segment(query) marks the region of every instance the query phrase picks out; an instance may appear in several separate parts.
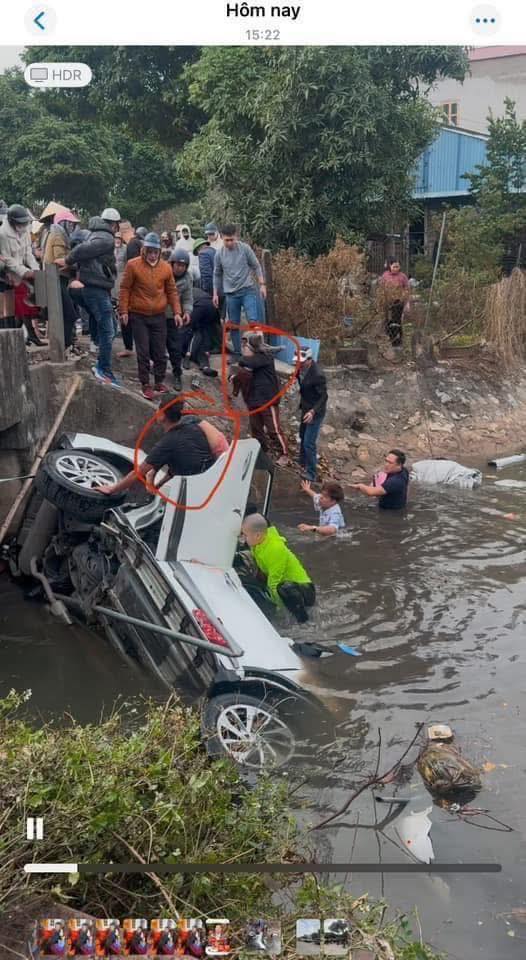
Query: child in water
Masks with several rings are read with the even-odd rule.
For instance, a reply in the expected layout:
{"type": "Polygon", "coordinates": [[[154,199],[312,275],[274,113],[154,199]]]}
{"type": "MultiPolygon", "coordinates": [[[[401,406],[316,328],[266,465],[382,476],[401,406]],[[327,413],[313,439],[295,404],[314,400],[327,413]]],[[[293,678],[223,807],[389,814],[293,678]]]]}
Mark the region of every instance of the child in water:
{"type": "Polygon", "coordinates": [[[312,499],[314,508],[319,514],[319,525],[313,525],[302,523],[297,526],[301,532],[313,532],[323,536],[332,536],[345,527],[345,522],[340,505],[344,499],[343,489],[339,483],[329,481],[324,483],[319,494],[312,490],[310,480],[301,482],[302,490],[312,499]]]}

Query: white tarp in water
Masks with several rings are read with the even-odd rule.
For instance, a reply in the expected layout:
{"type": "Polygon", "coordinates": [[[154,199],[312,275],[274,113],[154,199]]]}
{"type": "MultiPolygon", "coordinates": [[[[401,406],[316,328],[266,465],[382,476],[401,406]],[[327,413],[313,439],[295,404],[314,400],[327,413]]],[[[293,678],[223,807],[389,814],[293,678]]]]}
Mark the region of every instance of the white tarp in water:
{"type": "Polygon", "coordinates": [[[434,858],[434,853],[429,833],[432,823],[428,816],[434,809],[430,806],[421,812],[413,812],[399,821],[395,826],[395,830],[405,849],[409,850],[416,859],[424,863],[430,863],[434,858]]]}
{"type": "Polygon", "coordinates": [[[439,459],[418,461],[412,464],[410,479],[426,483],[453,485],[465,489],[472,489],[481,485],[482,479],[482,473],[478,469],[466,467],[452,460],[439,459]]]}

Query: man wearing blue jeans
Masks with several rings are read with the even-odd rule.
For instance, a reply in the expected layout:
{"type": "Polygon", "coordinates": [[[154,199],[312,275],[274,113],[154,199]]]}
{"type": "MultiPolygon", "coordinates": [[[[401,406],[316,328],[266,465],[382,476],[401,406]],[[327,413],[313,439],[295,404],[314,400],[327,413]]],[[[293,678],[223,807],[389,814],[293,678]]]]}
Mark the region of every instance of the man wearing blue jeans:
{"type": "Polygon", "coordinates": [[[120,214],[114,208],[106,208],[101,216],[92,218],[89,223],[90,234],[87,240],[74,247],[66,259],[66,265],[78,267],[78,278],[83,285],[82,297],[88,311],[96,322],[97,330],[98,357],[97,363],[92,369],[96,378],[102,382],[109,383],[115,386],[119,384],[112,370],[112,345],[115,333],[111,292],[115,282],[117,271],[114,251],[115,243],[115,234],[118,230],[120,222],[120,214]]]}
{"type": "Polygon", "coordinates": [[[300,442],[300,451],[299,460],[304,478],[310,481],[316,481],[317,461],[317,440],[325,416],[328,398],[325,374],[319,365],[313,360],[311,349],[300,350],[298,379],[300,394],[300,401],[301,421],[299,434],[300,442]]]}
{"type": "MultiPolygon", "coordinates": [[[[250,246],[237,238],[237,231],[234,225],[228,224],[221,231],[223,246],[217,250],[214,263],[214,289],[213,300],[214,306],[219,307],[220,291],[225,294],[228,320],[239,328],[241,321],[241,310],[244,309],[248,322],[253,323],[261,322],[261,313],[258,303],[258,291],[253,277],[257,278],[262,299],[266,299],[266,288],[261,266],[250,246]]],[[[241,335],[238,328],[230,331],[235,354],[239,357],[241,353],[241,335]]]]}

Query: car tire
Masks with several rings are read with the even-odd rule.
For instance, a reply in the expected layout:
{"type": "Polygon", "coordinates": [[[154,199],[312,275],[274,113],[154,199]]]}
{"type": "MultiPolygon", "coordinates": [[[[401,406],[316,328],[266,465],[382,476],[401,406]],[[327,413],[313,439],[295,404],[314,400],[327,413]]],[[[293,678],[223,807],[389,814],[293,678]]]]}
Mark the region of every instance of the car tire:
{"type": "MultiPolygon", "coordinates": [[[[285,713],[281,713],[279,699],[272,697],[258,698],[238,690],[215,696],[205,702],[201,717],[201,732],[209,755],[216,758],[229,757],[241,766],[256,771],[281,767],[288,763],[296,751],[297,737],[289,717],[285,713]]],[[[291,696],[285,699],[290,706],[291,696]]]]}
{"type": "Polygon", "coordinates": [[[90,483],[89,477],[99,477],[107,483],[114,483],[122,478],[122,473],[114,466],[94,454],[75,450],[57,450],[47,454],[35,476],[35,485],[42,497],[65,513],[73,516],[79,521],[89,523],[97,523],[101,521],[105,513],[109,508],[121,505],[125,501],[126,493],[108,495],[100,493],[96,489],[82,483],[90,483]]]}

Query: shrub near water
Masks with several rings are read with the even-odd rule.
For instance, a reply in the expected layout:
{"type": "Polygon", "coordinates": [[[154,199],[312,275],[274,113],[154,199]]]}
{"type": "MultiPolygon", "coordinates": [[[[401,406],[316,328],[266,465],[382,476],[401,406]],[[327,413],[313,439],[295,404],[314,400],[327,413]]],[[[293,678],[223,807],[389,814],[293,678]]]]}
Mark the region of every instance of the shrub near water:
{"type": "MultiPolygon", "coordinates": [[[[22,866],[31,860],[58,862],[290,862],[304,859],[298,852],[300,841],[288,801],[288,788],[274,778],[262,778],[257,787],[245,788],[230,761],[209,761],[202,746],[197,714],[179,706],[173,697],[163,706],[150,701],[122,705],[109,718],[90,726],[46,724],[37,730],[21,716],[21,708],[29,696],[12,692],[0,704],[0,956],[16,954],[24,933],[17,939],[10,917],[23,917],[23,929],[44,903],[47,915],[52,901],[93,916],[229,916],[238,932],[250,916],[283,916],[284,954],[291,960],[295,957],[295,919],[302,916],[343,917],[351,920],[351,947],[367,947],[378,960],[441,960],[414,932],[415,923],[403,914],[393,914],[383,901],[370,901],[366,892],[357,894],[342,885],[327,886],[311,874],[303,878],[277,875],[268,884],[264,875],[86,875],[25,877],[22,866]],[[27,815],[45,817],[45,838],[36,844],[26,841],[22,828],[27,815]]],[[[317,857],[314,851],[305,851],[310,862],[317,857]]]]}
{"type": "Polygon", "coordinates": [[[356,247],[338,240],[329,254],[312,259],[299,255],[292,249],[274,254],[273,262],[278,327],[302,337],[323,339],[324,345],[342,343],[346,333],[342,318],[352,314],[355,325],[359,329],[373,313],[373,304],[366,295],[367,277],[364,254],[356,247]]]}
{"type": "Polygon", "coordinates": [[[160,910],[215,912],[229,902],[259,912],[268,900],[269,893],[260,876],[164,875],[156,885],[145,875],[74,876],[58,882],[56,877],[24,877],[23,864],[34,859],[43,862],[212,862],[280,860],[286,857],[293,828],[284,803],[286,787],[264,780],[252,791],[243,786],[233,765],[227,761],[210,762],[202,746],[197,716],[171,699],[163,706],[148,702],[134,707],[127,704],[96,726],[48,724],[36,730],[17,715],[24,697],[13,692],[0,703],[0,757],[2,777],[0,800],[0,910],[13,908],[49,892],[72,907],[99,915],[102,903],[107,916],[153,915],[160,910]],[[22,826],[27,815],[45,817],[45,839],[33,845],[22,837],[22,826]]]}

